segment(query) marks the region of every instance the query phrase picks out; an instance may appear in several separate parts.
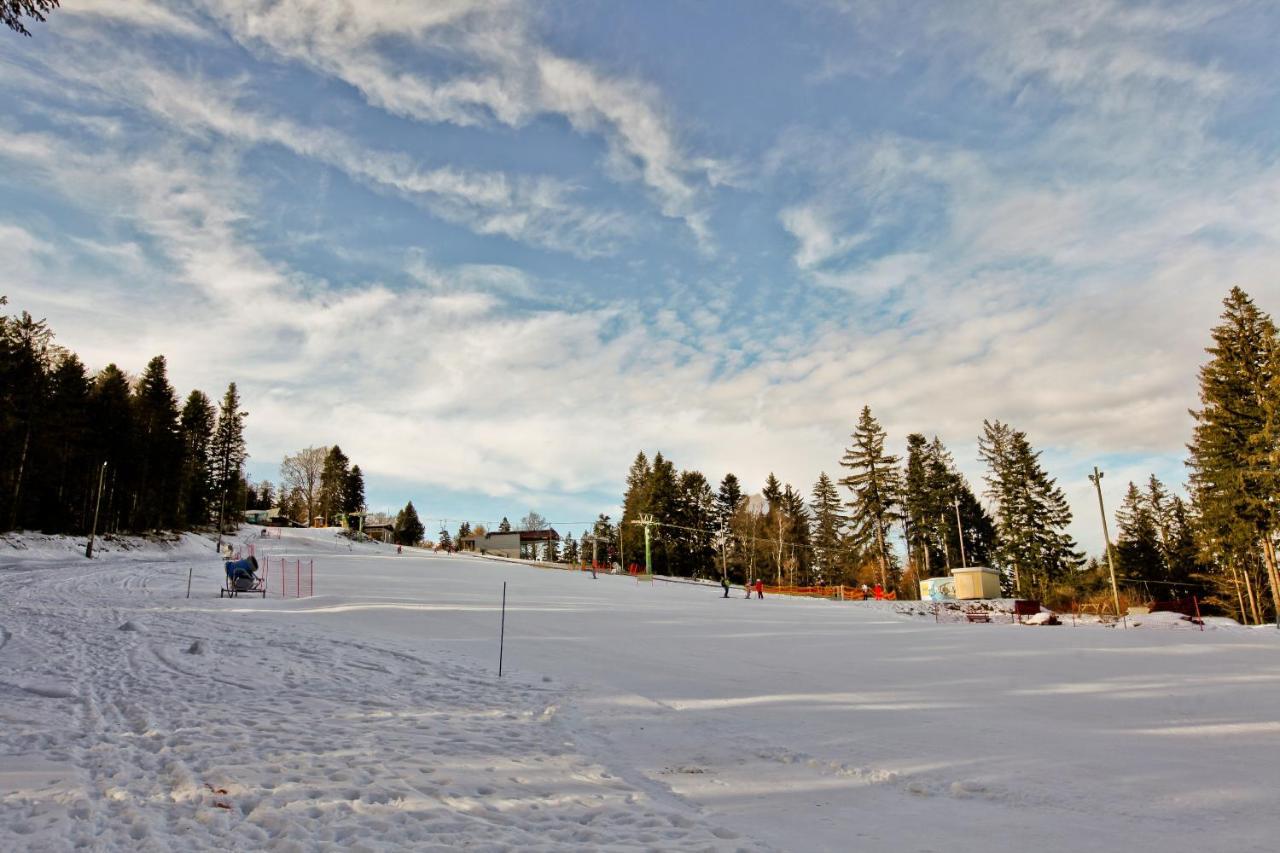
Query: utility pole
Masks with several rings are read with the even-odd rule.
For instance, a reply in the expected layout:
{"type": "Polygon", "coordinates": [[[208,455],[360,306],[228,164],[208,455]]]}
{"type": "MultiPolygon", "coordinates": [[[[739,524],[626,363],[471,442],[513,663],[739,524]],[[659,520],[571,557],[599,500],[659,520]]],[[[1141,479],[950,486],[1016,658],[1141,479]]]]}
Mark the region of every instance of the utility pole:
{"type": "Polygon", "coordinates": [[[963,538],[963,525],[961,520],[959,496],[954,498],[954,505],[957,523],[957,532],[962,560],[962,568],[967,567],[967,557],[965,553],[963,538]]]}
{"type": "Polygon", "coordinates": [[[103,487],[106,467],[108,463],[103,461],[100,471],[100,475],[95,504],[95,510],[92,523],[90,536],[87,545],[85,555],[87,559],[92,559],[94,541],[99,514],[101,498],[103,487]]]}
{"type": "Polygon", "coordinates": [[[1118,589],[1114,566],[1114,560],[1101,489],[1101,483],[1104,473],[1094,466],[1093,474],[1089,474],[1089,479],[1095,486],[1097,493],[1106,546],[1106,550],[1113,591],[1113,597],[1117,618],[1121,616],[1118,595],[1118,589]]]}
{"type": "Polygon", "coordinates": [[[639,520],[634,520],[630,523],[644,526],[646,573],[651,581],[653,576],[651,561],[651,527],[657,523],[651,514],[642,514],[639,520]]]}

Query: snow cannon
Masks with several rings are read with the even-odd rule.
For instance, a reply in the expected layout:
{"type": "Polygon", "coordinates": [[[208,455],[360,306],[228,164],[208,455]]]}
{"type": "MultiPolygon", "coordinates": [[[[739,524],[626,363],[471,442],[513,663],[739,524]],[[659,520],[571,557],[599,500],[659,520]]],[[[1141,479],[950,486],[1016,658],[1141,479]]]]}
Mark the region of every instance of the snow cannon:
{"type": "Polygon", "coordinates": [[[265,598],[265,589],[261,581],[257,576],[259,564],[253,555],[240,560],[229,561],[225,562],[226,586],[220,593],[220,598],[224,593],[233,597],[238,593],[246,592],[261,593],[265,598]]]}

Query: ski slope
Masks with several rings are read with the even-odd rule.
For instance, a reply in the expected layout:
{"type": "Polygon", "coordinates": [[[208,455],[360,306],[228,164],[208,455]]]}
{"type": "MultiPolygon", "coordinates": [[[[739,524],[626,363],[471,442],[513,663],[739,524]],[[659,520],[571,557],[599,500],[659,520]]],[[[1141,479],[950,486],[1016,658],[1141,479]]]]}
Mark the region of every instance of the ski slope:
{"type": "Polygon", "coordinates": [[[458,850],[1054,850],[1271,851],[1280,832],[1274,804],[1280,773],[1280,631],[1214,625],[1204,633],[1155,619],[1140,629],[939,624],[878,605],[809,600],[721,598],[717,588],[567,572],[512,563],[348,543],[321,529],[255,544],[273,555],[315,560],[316,598],[217,599],[222,568],[204,539],[132,551],[107,549],[91,563],[76,554],[76,543],[22,538],[20,551],[0,541],[0,850],[458,850]],[[502,583],[507,584],[504,676],[496,677],[502,583]]]}

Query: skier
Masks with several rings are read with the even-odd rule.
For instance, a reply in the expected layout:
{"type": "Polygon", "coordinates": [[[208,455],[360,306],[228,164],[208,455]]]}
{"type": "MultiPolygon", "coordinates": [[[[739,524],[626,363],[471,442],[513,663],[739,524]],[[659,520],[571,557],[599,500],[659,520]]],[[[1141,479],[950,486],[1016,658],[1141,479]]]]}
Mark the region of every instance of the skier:
{"type": "Polygon", "coordinates": [[[763,591],[764,585],[762,580],[758,579],[755,582],[755,589],[758,599],[763,599],[763,591]]]}
{"type": "Polygon", "coordinates": [[[884,591],[882,585],[878,582],[874,587],[874,596],[876,600],[883,600],[884,596],[884,591]]]}
{"type": "Polygon", "coordinates": [[[593,579],[597,579],[597,572],[596,563],[593,561],[591,565],[591,575],[593,579]]]}
{"type": "Polygon", "coordinates": [[[864,582],[861,586],[862,597],[864,601],[867,600],[870,589],[864,582]]]}
{"type": "Polygon", "coordinates": [[[749,600],[752,596],[751,591],[752,588],[749,580],[744,579],[744,585],[745,598],[749,600]]]}
{"type": "Polygon", "coordinates": [[[721,583],[723,590],[723,597],[727,599],[729,596],[730,587],[730,583],[727,576],[723,576],[721,583]]]}

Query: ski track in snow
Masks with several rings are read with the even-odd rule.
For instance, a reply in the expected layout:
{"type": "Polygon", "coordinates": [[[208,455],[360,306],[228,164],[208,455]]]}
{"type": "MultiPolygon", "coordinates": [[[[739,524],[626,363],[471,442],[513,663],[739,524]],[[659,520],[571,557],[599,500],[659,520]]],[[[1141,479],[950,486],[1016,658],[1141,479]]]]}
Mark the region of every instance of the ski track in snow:
{"type": "Polygon", "coordinates": [[[521,850],[764,850],[770,847],[742,839],[657,785],[621,779],[578,749],[555,709],[566,699],[557,688],[477,673],[473,668],[384,645],[333,637],[309,628],[188,609],[180,594],[191,557],[162,560],[112,557],[90,564],[0,573],[0,614],[0,850],[521,850]],[[118,630],[131,619],[140,631],[118,630]]]}

